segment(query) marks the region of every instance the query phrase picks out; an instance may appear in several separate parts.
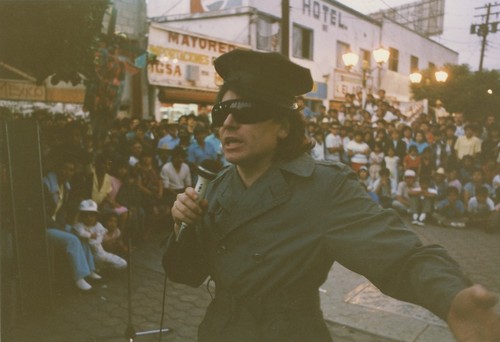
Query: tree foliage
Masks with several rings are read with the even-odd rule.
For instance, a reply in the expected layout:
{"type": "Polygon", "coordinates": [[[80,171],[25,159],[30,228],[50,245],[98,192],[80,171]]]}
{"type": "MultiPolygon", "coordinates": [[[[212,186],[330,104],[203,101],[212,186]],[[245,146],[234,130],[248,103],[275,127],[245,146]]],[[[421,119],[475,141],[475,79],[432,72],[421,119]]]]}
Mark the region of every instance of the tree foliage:
{"type": "Polygon", "coordinates": [[[417,84],[411,84],[411,89],[415,100],[428,99],[432,107],[437,99],[442,100],[448,112],[463,112],[467,118],[474,120],[481,120],[488,114],[498,114],[500,110],[500,73],[496,71],[471,72],[469,65],[446,65],[445,69],[448,73],[449,77],[445,83],[438,83],[433,76],[434,71],[426,69],[422,73],[423,77],[421,83],[417,84]],[[487,91],[491,90],[491,94],[487,91]]]}
{"type": "Polygon", "coordinates": [[[98,46],[104,12],[109,4],[109,0],[87,0],[81,1],[71,0],[29,1],[18,0],[0,2],[0,60],[36,78],[39,83],[54,73],[53,82],[56,83],[61,80],[78,84],[81,79],[79,74],[89,78],[94,71],[94,60],[95,52],[98,46]]]}

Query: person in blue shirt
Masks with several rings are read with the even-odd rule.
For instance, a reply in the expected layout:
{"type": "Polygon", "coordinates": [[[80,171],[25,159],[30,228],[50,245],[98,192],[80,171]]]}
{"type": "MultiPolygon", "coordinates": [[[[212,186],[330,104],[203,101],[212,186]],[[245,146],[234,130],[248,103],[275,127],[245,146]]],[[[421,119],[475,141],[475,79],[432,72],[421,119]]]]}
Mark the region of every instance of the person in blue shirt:
{"type": "Polygon", "coordinates": [[[179,144],[180,140],[180,139],[178,135],[178,125],[174,123],[170,123],[166,125],[166,128],[167,134],[160,139],[159,139],[158,143],[157,148],[162,149],[172,150],[179,144]]]}
{"type": "Polygon", "coordinates": [[[211,160],[218,160],[218,154],[213,144],[209,143],[207,144],[205,140],[209,133],[208,128],[204,125],[200,123],[195,126],[194,131],[194,140],[188,148],[187,153],[187,160],[190,164],[192,168],[196,168],[201,162],[208,159],[211,160]]]}
{"type": "Polygon", "coordinates": [[[212,129],[212,133],[205,138],[205,142],[206,144],[210,144],[213,146],[217,153],[218,157],[224,166],[228,165],[230,163],[225,160],[225,159],[223,155],[222,146],[220,139],[219,132],[219,127],[215,127],[212,129]]]}
{"type": "Polygon", "coordinates": [[[436,206],[435,212],[433,213],[433,217],[439,225],[447,227],[451,227],[462,228],[466,226],[467,219],[464,214],[465,214],[465,207],[463,203],[459,198],[459,190],[455,187],[451,186],[447,188],[446,193],[447,194],[446,198],[438,202],[436,206]]]}
{"type": "Polygon", "coordinates": [[[421,155],[426,148],[430,146],[428,142],[426,140],[424,132],[419,130],[415,134],[415,141],[411,142],[410,145],[411,146],[416,146],[418,151],[418,154],[421,155]]]}

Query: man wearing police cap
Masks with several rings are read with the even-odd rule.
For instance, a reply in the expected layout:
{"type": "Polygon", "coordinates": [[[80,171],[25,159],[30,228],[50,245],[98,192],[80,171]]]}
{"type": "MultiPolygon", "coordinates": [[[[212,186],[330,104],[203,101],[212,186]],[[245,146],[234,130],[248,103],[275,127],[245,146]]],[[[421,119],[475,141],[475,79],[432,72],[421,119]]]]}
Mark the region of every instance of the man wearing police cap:
{"type": "Polygon", "coordinates": [[[213,124],[220,127],[220,136],[225,157],[232,165],[221,171],[208,187],[206,199],[199,201],[197,194],[191,187],[177,197],[172,209],[177,234],[182,221],[188,225],[178,242],[175,235],[171,237],[164,258],[164,269],[172,281],[198,287],[210,276],[216,285],[215,295],[199,328],[198,341],[332,341],[321,314],[318,290],[335,261],[366,277],[386,294],[395,298],[424,306],[447,321],[457,339],[471,341],[498,341],[500,337],[500,316],[494,311],[495,297],[480,285],[473,285],[462,273],[457,265],[440,246],[424,246],[393,211],[381,209],[371,200],[348,167],[336,162],[315,162],[307,153],[311,146],[305,135],[305,123],[299,112],[294,109],[294,98],[311,90],[313,84],[310,71],[275,53],[234,50],[214,60],[215,68],[224,81],[212,113],[213,124]]]}

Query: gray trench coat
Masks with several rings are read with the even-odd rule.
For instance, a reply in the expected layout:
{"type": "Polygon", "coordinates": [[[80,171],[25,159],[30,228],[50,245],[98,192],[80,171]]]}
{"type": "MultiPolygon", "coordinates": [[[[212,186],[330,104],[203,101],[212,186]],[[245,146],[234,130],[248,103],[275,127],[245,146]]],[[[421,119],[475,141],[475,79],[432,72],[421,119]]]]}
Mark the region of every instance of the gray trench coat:
{"type": "Polygon", "coordinates": [[[451,302],[457,292],[470,285],[470,281],[462,274],[458,266],[439,245],[423,246],[417,236],[407,228],[393,210],[381,208],[371,200],[348,167],[338,163],[317,163],[308,154],[288,162],[278,162],[250,187],[246,189],[233,166],[223,171],[208,187],[209,209],[198,227],[189,227],[180,243],[170,238],[164,258],[164,267],[170,280],[198,287],[210,276],[216,284],[215,296],[199,329],[199,341],[331,341],[320,311],[318,291],[335,261],[369,279],[383,292],[395,298],[423,306],[445,319],[451,302]]]}

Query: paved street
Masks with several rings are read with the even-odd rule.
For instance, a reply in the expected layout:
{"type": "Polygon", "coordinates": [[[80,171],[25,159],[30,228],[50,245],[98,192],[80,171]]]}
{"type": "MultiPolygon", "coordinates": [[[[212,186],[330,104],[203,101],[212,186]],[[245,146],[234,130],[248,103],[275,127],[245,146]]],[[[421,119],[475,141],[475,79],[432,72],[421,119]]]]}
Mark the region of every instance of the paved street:
{"type": "MultiPolygon", "coordinates": [[[[453,341],[445,325],[425,310],[381,296],[364,278],[336,265],[332,270],[329,279],[322,287],[321,292],[324,314],[335,341],[453,341]]],[[[69,283],[56,289],[54,308],[47,314],[20,320],[12,333],[11,341],[20,342],[38,341],[43,342],[92,341],[125,341],[125,330],[127,326],[127,273],[103,272],[104,280],[94,284],[95,290],[89,294],[78,294],[69,283]]],[[[500,294],[500,274],[499,270],[500,250],[500,235],[487,234],[479,230],[461,230],[430,226],[412,227],[426,243],[438,243],[444,245],[463,266],[465,272],[475,281],[482,283],[494,291],[500,294]]],[[[159,329],[162,312],[163,276],[160,263],[161,249],[159,239],[137,243],[132,262],[132,286],[133,326],[137,332],[159,329]]],[[[162,336],[162,341],[195,341],[197,327],[210,300],[210,296],[204,286],[196,289],[167,282],[164,325],[172,329],[171,333],[162,336]]],[[[144,336],[137,336],[136,341],[159,341],[159,334],[144,336]]]]}

